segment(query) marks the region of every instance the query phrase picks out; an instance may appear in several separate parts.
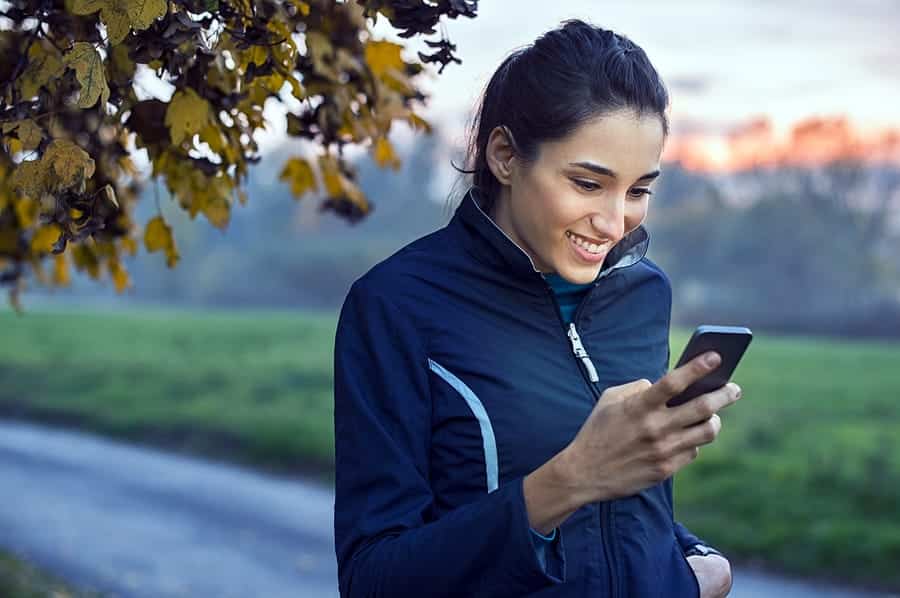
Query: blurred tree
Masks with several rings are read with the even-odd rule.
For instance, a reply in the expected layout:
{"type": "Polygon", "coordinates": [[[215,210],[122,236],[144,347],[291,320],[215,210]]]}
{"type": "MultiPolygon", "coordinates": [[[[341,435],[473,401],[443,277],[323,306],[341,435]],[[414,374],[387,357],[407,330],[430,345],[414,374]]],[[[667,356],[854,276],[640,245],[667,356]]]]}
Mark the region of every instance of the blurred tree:
{"type": "MultiPolygon", "coordinates": [[[[296,197],[323,190],[322,206],[355,223],[372,209],[358,185],[355,169],[342,152],[348,143],[367,146],[380,166],[398,168],[400,163],[387,137],[393,122],[404,121],[416,129],[431,130],[415,110],[426,98],[416,85],[424,64],[459,62],[448,39],[424,42],[432,49],[411,63],[402,57],[403,45],[374,39],[369,26],[381,13],[403,38],[434,34],[441,17],[476,17],[477,0],[260,0],[13,0],[0,3],[0,96],[0,284],[10,285],[10,299],[15,307],[29,271],[44,284],[65,285],[70,281],[70,263],[96,280],[106,271],[120,293],[132,283],[121,261],[124,253],[135,255],[140,237],[132,215],[141,188],[137,170],[128,155],[136,148],[145,148],[152,164],[152,177],[161,181],[192,219],[201,212],[215,227],[226,228],[234,202],[246,203],[244,184],[249,164],[260,160],[254,133],[264,127],[263,108],[268,99],[300,106],[287,112],[287,134],[310,141],[315,154],[288,158],[279,174],[296,197]],[[147,86],[166,90],[161,94],[148,93],[147,86]]],[[[145,224],[142,237],[148,251],[162,251],[170,268],[178,262],[179,254],[171,227],[158,213],[145,224]]]]}
{"type": "MultiPolygon", "coordinates": [[[[790,332],[893,337],[900,335],[900,261],[896,260],[900,243],[900,227],[896,223],[900,193],[900,169],[890,165],[872,165],[856,160],[839,160],[817,166],[764,168],[727,176],[730,188],[749,189],[750,200],[737,205],[725,201],[728,191],[701,186],[690,199],[682,198],[669,207],[664,202],[653,216],[653,235],[662,266],[672,278],[677,292],[675,319],[683,324],[738,321],[762,329],[790,332]]],[[[668,189],[660,190],[659,196],[668,198],[668,189]]]]}

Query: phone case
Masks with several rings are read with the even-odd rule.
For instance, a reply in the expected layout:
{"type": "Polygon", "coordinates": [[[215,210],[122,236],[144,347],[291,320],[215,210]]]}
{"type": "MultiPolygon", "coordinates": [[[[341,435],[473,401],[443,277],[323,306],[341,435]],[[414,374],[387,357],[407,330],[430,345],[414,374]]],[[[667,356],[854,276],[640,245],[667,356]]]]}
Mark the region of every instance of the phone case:
{"type": "Polygon", "coordinates": [[[684,392],[668,401],[667,406],[674,407],[700,395],[717,389],[727,384],[752,339],[752,331],[745,327],[702,325],[697,327],[675,367],[680,367],[697,356],[709,351],[716,351],[722,358],[719,367],[691,385],[684,392]]]}

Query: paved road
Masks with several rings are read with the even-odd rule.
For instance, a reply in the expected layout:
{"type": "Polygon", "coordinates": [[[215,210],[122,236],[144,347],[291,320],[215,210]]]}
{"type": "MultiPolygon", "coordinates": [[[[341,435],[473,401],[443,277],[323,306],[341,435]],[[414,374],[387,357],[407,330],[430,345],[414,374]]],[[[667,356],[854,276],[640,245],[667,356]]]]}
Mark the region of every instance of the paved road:
{"type": "MultiPolygon", "coordinates": [[[[231,466],[144,449],[80,433],[0,420],[0,544],[79,584],[124,597],[143,598],[212,597],[325,598],[337,596],[332,529],[333,494],[330,489],[300,481],[282,479],[231,466]]],[[[828,598],[875,595],[812,585],[739,570],[731,596],[739,598],[775,597],[828,598]]]]}

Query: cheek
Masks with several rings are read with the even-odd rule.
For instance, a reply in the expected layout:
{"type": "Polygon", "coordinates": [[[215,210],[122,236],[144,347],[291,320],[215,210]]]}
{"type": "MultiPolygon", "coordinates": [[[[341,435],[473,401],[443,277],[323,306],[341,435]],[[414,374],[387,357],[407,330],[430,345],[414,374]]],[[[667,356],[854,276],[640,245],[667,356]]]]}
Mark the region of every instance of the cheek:
{"type": "Polygon", "coordinates": [[[550,240],[558,238],[563,234],[563,230],[570,227],[573,222],[584,215],[578,213],[578,203],[569,196],[569,192],[555,178],[535,176],[531,181],[529,192],[530,198],[530,222],[532,231],[538,237],[550,240]]]}
{"type": "Polygon", "coordinates": [[[645,218],[648,212],[649,204],[648,200],[645,199],[639,202],[634,202],[627,207],[625,214],[625,230],[629,231],[635,228],[641,224],[645,218]]]}

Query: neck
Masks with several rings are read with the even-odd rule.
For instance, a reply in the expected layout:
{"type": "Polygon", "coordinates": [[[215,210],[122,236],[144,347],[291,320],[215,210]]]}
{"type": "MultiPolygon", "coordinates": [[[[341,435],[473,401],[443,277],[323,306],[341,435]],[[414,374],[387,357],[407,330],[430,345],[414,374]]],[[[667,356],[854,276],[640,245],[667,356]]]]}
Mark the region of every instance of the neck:
{"type": "Polygon", "coordinates": [[[504,188],[490,203],[486,212],[491,219],[516,245],[530,257],[535,267],[543,274],[552,273],[550,268],[548,268],[542,264],[534,253],[522,239],[516,234],[509,211],[509,202],[510,200],[508,190],[504,188]]]}

